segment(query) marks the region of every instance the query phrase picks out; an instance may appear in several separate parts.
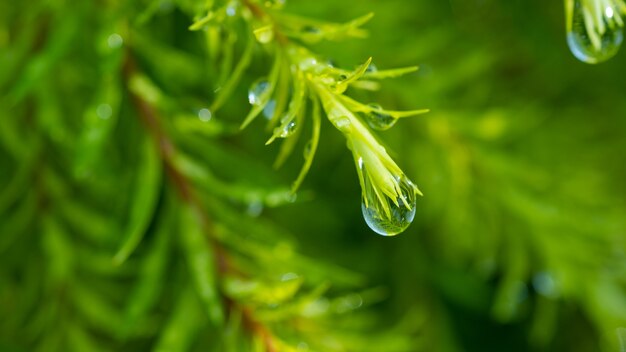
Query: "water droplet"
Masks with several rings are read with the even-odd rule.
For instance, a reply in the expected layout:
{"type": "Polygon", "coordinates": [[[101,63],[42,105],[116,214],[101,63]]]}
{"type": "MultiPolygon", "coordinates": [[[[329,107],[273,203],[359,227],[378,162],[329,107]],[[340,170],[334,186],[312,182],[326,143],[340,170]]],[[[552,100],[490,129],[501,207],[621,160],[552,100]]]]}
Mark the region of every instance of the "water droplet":
{"type": "Polygon", "coordinates": [[[100,104],[96,109],[96,113],[98,117],[105,120],[110,118],[112,114],[112,107],[108,104],[100,104]]]}
{"type": "Polygon", "coordinates": [[[299,61],[298,65],[299,69],[303,71],[307,71],[312,69],[316,67],[318,64],[318,60],[314,57],[309,56],[299,61]]]}
{"type": "Polygon", "coordinates": [[[175,7],[173,3],[170,1],[162,1],[159,6],[159,11],[162,13],[168,13],[172,11],[175,7]]]}
{"type": "Polygon", "coordinates": [[[303,307],[301,314],[306,317],[317,317],[325,314],[328,310],[330,306],[330,303],[328,299],[324,297],[322,297],[314,301],[310,302],[303,307]]]}
{"type": "Polygon", "coordinates": [[[274,29],[272,25],[267,25],[254,30],[254,34],[258,42],[263,43],[261,44],[266,44],[272,41],[274,37],[274,29]]]}
{"type": "Polygon", "coordinates": [[[388,129],[392,127],[396,123],[397,119],[390,115],[375,110],[382,110],[382,107],[378,104],[373,103],[368,105],[373,110],[367,113],[366,116],[367,123],[374,129],[383,131],[388,129]]]}
{"type": "Polygon", "coordinates": [[[317,27],[309,25],[306,25],[301,28],[301,32],[305,34],[312,35],[316,35],[322,32],[321,31],[318,27],[317,27]]]}
{"type": "Polygon", "coordinates": [[[322,31],[317,27],[309,25],[304,25],[300,30],[302,39],[306,41],[314,42],[320,40],[322,36],[322,31]]]}
{"type": "Polygon", "coordinates": [[[555,280],[553,276],[548,272],[539,272],[533,276],[532,281],[533,286],[536,291],[541,294],[547,297],[554,298],[558,295],[557,285],[555,280]]]}
{"type": "Polygon", "coordinates": [[[623,28],[624,24],[618,8],[611,4],[604,8],[597,6],[588,7],[583,4],[584,0],[574,0],[573,7],[567,9],[573,13],[566,15],[572,21],[568,25],[567,41],[571,51],[575,57],[584,62],[592,64],[600,63],[609,59],[617,53],[623,40],[623,28]]]}
{"type": "Polygon", "coordinates": [[[107,43],[110,48],[115,49],[121,47],[123,43],[123,39],[119,34],[115,33],[112,34],[107,37],[107,43]]]}
{"type": "Polygon", "coordinates": [[[366,73],[370,73],[377,72],[378,70],[377,66],[373,63],[370,63],[367,68],[366,71],[366,73]]]}
{"type": "Polygon", "coordinates": [[[278,127],[276,132],[280,134],[277,135],[281,138],[286,138],[292,135],[296,131],[297,125],[295,121],[292,121],[281,127],[278,127]]]}
{"type": "Polygon", "coordinates": [[[264,3],[265,7],[279,9],[283,7],[285,5],[286,1],[287,0],[266,0],[264,3]]]}
{"type": "Polygon", "coordinates": [[[235,16],[237,13],[237,7],[238,3],[236,2],[231,2],[226,8],[226,14],[231,17],[235,16]]]}
{"type": "Polygon", "coordinates": [[[349,118],[345,116],[342,116],[332,121],[336,128],[340,130],[341,132],[346,133],[350,133],[352,126],[352,124],[349,118]]]}
{"type": "Polygon", "coordinates": [[[267,120],[271,120],[273,118],[275,110],[276,105],[276,101],[273,99],[271,99],[266,105],[263,110],[263,114],[264,116],[267,120]]]}
{"type": "Polygon", "coordinates": [[[280,280],[284,282],[284,281],[288,281],[295,280],[299,278],[299,275],[295,273],[291,272],[287,272],[282,275],[281,276],[280,280]]]}
{"type": "Polygon", "coordinates": [[[251,105],[260,105],[262,102],[262,96],[267,92],[270,87],[270,83],[263,77],[252,84],[249,90],[248,95],[248,100],[251,105]]]}
{"type": "Polygon", "coordinates": [[[258,217],[262,212],[264,207],[262,202],[259,200],[256,200],[249,202],[246,211],[247,214],[252,217],[258,217]]]}
{"type": "Polygon", "coordinates": [[[382,200],[377,196],[365,167],[363,169],[364,183],[364,198],[362,202],[362,213],[367,224],[372,230],[381,235],[386,236],[393,236],[402,232],[410,225],[414,218],[416,210],[416,188],[410,180],[403,175],[395,179],[400,191],[400,195],[395,201],[380,193],[382,200]]]}
{"type": "Polygon", "coordinates": [[[210,121],[211,117],[212,119],[212,114],[210,110],[206,108],[205,108],[198,110],[198,117],[201,121],[206,122],[210,121]]]}
{"type": "Polygon", "coordinates": [[[305,159],[309,158],[310,155],[312,151],[312,142],[310,139],[306,144],[303,150],[303,155],[305,159]]]}

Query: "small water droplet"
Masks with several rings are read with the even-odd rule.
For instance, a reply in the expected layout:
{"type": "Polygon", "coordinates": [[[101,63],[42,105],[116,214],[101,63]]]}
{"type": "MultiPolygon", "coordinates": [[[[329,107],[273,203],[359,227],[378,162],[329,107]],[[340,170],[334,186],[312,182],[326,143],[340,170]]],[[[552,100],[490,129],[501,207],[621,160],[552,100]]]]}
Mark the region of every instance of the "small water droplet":
{"type": "Polygon", "coordinates": [[[345,116],[342,116],[332,121],[336,128],[340,130],[341,132],[346,133],[350,133],[352,128],[352,124],[349,118],[345,116]]]}
{"type": "Polygon", "coordinates": [[[328,310],[330,306],[330,303],[328,299],[324,297],[322,297],[314,301],[310,302],[303,307],[301,314],[306,317],[317,317],[325,314],[328,310]]]}
{"type": "Polygon", "coordinates": [[[123,39],[119,34],[115,33],[112,34],[107,37],[107,43],[110,49],[116,49],[121,47],[123,43],[123,39]]]}
{"type": "Polygon", "coordinates": [[[554,298],[558,295],[557,285],[555,280],[553,276],[548,272],[539,272],[533,276],[532,281],[533,286],[536,291],[541,294],[547,297],[554,298]]]}
{"type": "Polygon", "coordinates": [[[291,272],[287,272],[282,275],[281,276],[280,280],[284,282],[287,281],[295,280],[299,278],[299,275],[295,273],[291,272]]]}
{"type": "Polygon", "coordinates": [[[623,28],[624,24],[618,8],[611,4],[604,8],[599,6],[589,7],[583,5],[584,0],[574,0],[573,7],[567,10],[573,12],[566,17],[572,20],[568,25],[567,42],[571,51],[575,57],[584,62],[592,64],[600,63],[609,59],[617,53],[623,41],[623,28]]]}
{"type": "Polygon", "coordinates": [[[259,200],[256,200],[249,202],[246,211],[247,214],[252,217],[258,217],[262,212],[264,207],[262,202],[259,200]]]}
{"type": "Polygon", "coordinates": [[[383,109],[379,104],[372,103],[368,105],[373,110],[366,114],[366,118],[368,125],[374,129],[383,131],[388,129],[392,127],[396,123],[397,119],[390,115],[378,111],[383,109]]]}
{"type": "Polygon", "coordinates": [[[110,118],[112,114],[112,107],[108,104],[100,104],[96,109],[96,113],[98,117],[105,120],[110,118]]]}
{"type": "Polygon", "coordinates": [[[235,16],[237,13],[237,7],[238,3],[233,1],[226,7],[226,14],[231,17],[235,16]]]}
{"type": "Polygon", "coordinates": [[[368,73],[373,73],[378,71],[378,70],[377,66],[373,63],[370,63],[367,68],[366,71],[368,73]]]}
{"type": "Polygon", "coordinates": [[[384,236],[393,236],[402,232],[410,225],[414,218],[416,210],[416,188],[410,180],[404,176],[396,177],[396,181],[399,187],[400,192],[400,196],[394,200],[382,195],[383,201],[379,199],[371,183],[366,167],[363,170],[365,184],[364,197],[362,204],[362,210],[363,216],[368,226],[377,233],[384,236]]]}
{"type": "Polygon", "coordinates": [[[302,39],[306,41],[318,41],[322,36],[322,31],[317,27],[309,25],[304,25],[300,30],[302,39]]]}
{"type": "Polygon", "coordinates": [[[303,155],[305,159],[309,158],[312,151],[312,142],[310,139],[306,144],[303,150],[303,155]]]}
{"type": "Polygon", "coordinates": [[[276,101],[273,99],[271,99],[266,105],[263,110],[263,115],[267,120],[271,120],[273,118],[276,105],[276,101]]]}
{"type": "Polygon", "coordinates": [[[272,25],[267,25],[254,30],[254,34],[258,42],[263,43],[261,44],[266,44],[272,41],[274,37],[274,29],[272,25]]]}
{"type": "Polygon", "coordinates": [[[262,102],[262,96],[267,92],[270,87],[270,83],[265,78],[261,78],[253,83],[249,89],[248,96],[249,103],[252,105],[260,105],[262,102]]]}
{"type": "Polygon", "coordinates": [[[170,1],[162,1],[159,5],[159,11],[162,13],[168,13],[172,11],[175,7],[173,3],[170,1]]]}
{"type": "Polygon", "coordinates": [[[301,32],[305,34],[311,34],[316,35],[322,32],[321,31],[318,27],[317,27],[309,25],[306,25],[301,28],[301,32]]]}
{"type": "Polygon", "coordinates": [[[291,121],[285,125],[277,128],[277,132],[280,132],[279,135],[280,138],[286,138],[292,135],[296,131],[297,125],[295,121],[291,121]]]}
{"type": "Polygon", "coordinates": [[[298,64],[299,69],[303,71],[307,71],[312,69],[316,67],[318,64],[318,60],[314,57],[309,56],[301,60],[298,64]]]}
{"type": "Polygon", "coordinates": [[[343,313],[360,308],[363,304],[363,298],[358,294],[352,294],[341,298],[336,302],[336,306],[335,308],[338,313],[343,313]]]}
{"type": "Polygon", "coordinates": [[[210,110],[206,108],[205,108],[198,110],[198,117],[201,121],[206,122],[210,121],[212,117],[212,114],[210,110]]]}

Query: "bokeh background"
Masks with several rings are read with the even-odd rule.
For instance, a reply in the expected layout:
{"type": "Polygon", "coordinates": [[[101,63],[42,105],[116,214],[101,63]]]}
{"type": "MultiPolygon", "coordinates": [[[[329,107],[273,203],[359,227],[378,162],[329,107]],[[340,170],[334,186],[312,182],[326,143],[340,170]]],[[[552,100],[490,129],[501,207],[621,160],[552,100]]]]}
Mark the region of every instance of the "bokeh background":
{"type": "MultiPolygon", "coordinates": [[[[425,194],[419,199],[415,221],[404,234],[389,238],[377,236],[363,222],[360,206],[360,190],[352,157],[341,135],[325,122],[317,157],[295,204],[241,209],[240,218],[271,222],[290,234],[299,251],[311,258],[343,267],[366,276],[367,286],[384,288],[384,299],[370,307],[383,329],[407,318],[417,327],[411,351],[625,351],[626,325],[626,49],[607,63],[592,66],[577,61],[569,51],[565,39],[564,11],[562,1],[520,0],[397,0],[319,1],[289,0],[284,11],[340,22],[374,11],[375,16],[366,26],[369,38],[314,45],[312,49],[343,67],[353,67],[371,56],[379,69],[419,65],[419,72],[383,82],[380,92],[349,92],[351,96],[396,110],[430,108],[431,113],[399,121],[393,129],[378,134],[402,169],[425,194]]],[[[56,279],[44,269],[52,248],[67,250],[65,244],[42,245],[42,249],[32,249],[40,240],[37,230],[17,231],[49,221],[41,214],[20,215],[20,206],[43,184],[57,189],[91,189],[86,194],[61,191],[62,199],[87,198],[101,210],[117,203],[133,185],[131,161],[144,158],[133,147],[139,124],[129,124],[121,113],[115,152],[108,148],[99,157],[77,156],[92,161],[90,177],[63,167],[82,141],[80,120],[100,86],[89,79],[104,60],[94,41],[122,14],[99,9],[99,1],[79,5],[53,0],[26,2],[0,2],[0,99],[0,199],[14,199],[0,204],[0,329],[0,346],[7,350],[29,350],[20,323],[9,319],[22,302],[14,297],[42,297],[41,284],[56,279]],[[43,163],[54,165],[59,173],[38,172],[20,187],[10,182],[21,169],[43,163]],[[59,148],[38,157],[29,157],[42,140],[32,137],[32,128],[40,131],[59,148]],[[41,56],[28,48],[49,48],[41,56]],[[65,178],[69,187],[57,186],[65,178]]],[[[195,108],[212,98],[212,87],[192,71],[204,61],[197,36],[187,31],[190,20],[170,1],[137,1],[136,8],[154,6],[153,17],[136,34],[139,64],[170,97],[195,108]]],[[[278,148],[264,146],[267,133],[259,123],[234,136],[214,137],[215,145],[227,145],[261,168],[270,168],[278,148]]],[[[247,113],[247,86],[268,69],[261,52],[227,106],[214,120],[233,127],[247,113]]],[[[255,183],[252,168],[220,156],[203,156],[234,183],[255,183]]],[[[289,186],[302,162],[295,157],[274,174],[274,184],[289,186]]],[[[87,229],[101,224],[59,204],[60,212],[73,211],[87,229]]],[[[129,209],[121,204],[106,216],[125,220],[129,209]]],[[[38,198],[38,203],[57,210],[55,202],[38,198]]],[[[117,279],[117,286],[131,287],[131,280],[117,279]]],[[[79,307],[98,306],[96,301],[83,300],[79,307]]],[[[90,316],[110,317],[96,309],[90,316]]],[[[31,303],[30,312],[44,303],[31,303]]],[[[161,108],[174,110],[168,101],[161,108]]]]}
{"type": "Polygon", "coordinates": [[[558,1],[359,1],[356,7],[338,1],[321,6],[316,2],[292,3],[294,11],[339,19],[372,10],[376,15],[368,27],[371,38],[320,48],[341,63],[355,64],[371,55],[378,67],[395,67],[416,63],[421,67],[417,75],[386,81],[380,93],[364,98],[399,108],[429,107],[429,114],[399,122],[396,127],[379,135],[394,151],[399,164],[424,192],[414,224],[403,234],[393,238],[374,237],[361,220],[356,195],[359,191],[350,155],[337,153],[341,143],[324,145],[308,182],[318,195],[313,204],[291,207],[273,215],[284,220],[291,219],[301,241],[314,253],[363,272],[390,287],[392,293],[385,308],[398,313],[417,305],[430,318],[425,321],[425,350],[504,351],[599,351],[603,339],[618,341],[617,327],[625,325],[626,311],[625,270],[626,220],[626,90],[624,50],[608,63],[593,66],[578,62],[566,45],[563,3],[558,1]],[[300,210],[312,214],[307,217],[296,216],[300,210]]]}

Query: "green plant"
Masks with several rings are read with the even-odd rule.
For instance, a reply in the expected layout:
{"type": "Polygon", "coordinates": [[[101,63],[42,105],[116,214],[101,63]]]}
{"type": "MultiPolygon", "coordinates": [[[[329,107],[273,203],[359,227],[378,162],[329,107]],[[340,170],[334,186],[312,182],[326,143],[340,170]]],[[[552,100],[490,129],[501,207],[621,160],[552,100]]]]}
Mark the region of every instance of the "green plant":
{"type": "Polygon", "coordinates": [[[177,1],[169,16],[157,16],[164,3],[154,0],[143,11],[138,4],[108,3],[96,12],[97,2],[85,2],[68,7],[64,1],[35,2],[27,13],[14,13],[13,25],[23,28],[11,48],[15,56],[4,63],[20,69],[1,84],[8,89],[2,100],[3,130],[3,164],[13,171],[2,175],[9,191],[2,194],[0,211],[3,215],[3,301],[20,303],[3,305],[3,336],[12,336],[10,348],[89,351],[128,348],[180,351],[191,348],[234,351],[347,350],[406,350],[410,345],[412,328],[401,327],[374,335],[361,333],[377,326],[367,315],[344,314],[381,299],[380,289],[363,291],[362,277],[317,263],[295,252],[287,234],[270,224],[241,212],[257,213],[259,207],[291,203],[311,164],[319,142],[322,108],[330,120],[346,137],[357,163],[366,211],[375,231],[391,236],[405,229],[414,217],[416,189],[356,115],[369,115],[375,128],[388,128],[399,118],[421,113],[425,110],[399,112],[357,102],[343,94],[349,86],[373,90],[377,85],[373,80],[411,73],[415,68],[379,71],[369,61],[352,71],[340,69],[307,50],[303,44],[366,34],[360,27],[371,15],[341,25],[292,16],[279,10],[280,1],[177,1]],[[246,68],[269,55],[269,76],[255,80],[247,96],[253,108],[243,120],[242,129],[263,113],[273,134],[267,144],[285,137],[275,164],[281,166],[295,147],[309,115],[312,136],[305,148],[305,163],[291,189],[280,186],[273,172],[227,148],[220,140],[238,131],[228,119],[228,105],[246,75],[246,68]],[[165,29],[189,17],[194,15],[193,33],[165,29]],[[255,175],[248,182],[241,179],[244,174],[255,175]],[[22,57],[34,57],[22,67],[22,57]],[[212,100],[208,109],[201,102],[212,100]],[[34,244],[28,252],[20,248],[34,244]],[[27,290],[33,297],[21,296],[27,290]]]}
{"type": "MultiPolygon", "coordinates": [[[[425,0],[292,1],[283,9],[255,3],[269,17],[253,15],[237,5],[235,17],[208,18],[209,3],[195,0],[81,1],[0,1],[0,351],[60,350],[167,350],[238,351],[261,350],[485,352],[494,351],[619,351],[624,342],[626,281],[626,189],[623,181],[626,170],[626,106],[623,85],[623,50],[602,65],[584,65],[571,56],[563,42],[563,3],[540,0],[429,1],[425,0]],[[358,134],[357,145],[380,133],[386,154],[427,194],[417,204],[413,223],[402,236],[374,236],[364,221],[358,195],[374,185],[360,186],[356,155],[345,152],[346,136],[325,118],[324,93],[331,112],[336,100],[349,111],[343,113],[363,127],[397,120],[395,128],[358,134]],[[316,59],[310,80],[293,80],[291,70],[279,80],[265,107],[244,131],[240,126],[250,112],[249,87],[265,87],[278,57],[280,26],[269,25],[288,13],[340,23],[373,11],[375,18],[348,31],[359,38],[368,30],[367,40],[318,40],[316,27],[295,26],[286,46],[305,46],[307,50],[292,57],[316,59]],[[372,66],[341,95],[332,81],[318,90],[314,82],[353,73],[371,56],[380,67],[419,64],[420,70],[392,80],[374,81],[372,66]],[[292,135],[265,146],[284,113],[263,131],[278,109],[286,113],[298,83],[306,90],[292,135]],[[433,111],[419,118],[390,120],[375,105],[351,103],[355,100],[401,109],[427,105],[433,111]],[[320,123],[314,163],[307,147],[320,123]],[[287,99],[278,105],[281,80],[287,83],[287,99]],[[250,51],[248,68],[236,70],[245,52],[250,51]],[[270,168],[275,159],[283,159],[280,172],[270,168]],[[294,142],[290,158],[280,150],[294,142]],[[304,180],[303,164],[312,164],[304,180]]],[[[387,160],[368,145],[376,160],[387,160]]],[[[388,160],[381,170],[397,170],[388,160]]]]}

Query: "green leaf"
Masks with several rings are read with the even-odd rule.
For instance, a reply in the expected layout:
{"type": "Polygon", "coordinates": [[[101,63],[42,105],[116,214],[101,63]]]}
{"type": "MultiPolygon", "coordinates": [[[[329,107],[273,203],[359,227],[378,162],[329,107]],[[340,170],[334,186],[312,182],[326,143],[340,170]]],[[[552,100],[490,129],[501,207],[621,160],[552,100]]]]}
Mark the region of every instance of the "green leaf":
{"type": "Polygon", "coordinates": [[[279,24],[287,36],[298,38],[308,43],[317,43],[323,40],[342,40],[349,37],[364,38],[367,36],[367,32],[359,27],[368,22],[375,14],[369,13],[363,16],[342,24],[326,22],[284,13],[280,12],[275,14],[279,24]]]}
{"type": "Polygon", "coordinates": [[[219,92],[211,106],[210,109],[213,112],[217,111],[231,96],[238,83],[239,83],[245,70],[249,67],[251,61],[255,42],[253,37],[250,35],[246,43],[246,47],[239,61],[232,72],[230,73],[229,78],[221,87],[219,92]]]}
{"type": "Polygon", "coordinates": [[[186,286],[178,298],[175,306],[174,311],[160,335],[156,344],[153,350],[156,352],[167,352],[188,351],[193,343],[198,333],[205,325],[202,313],[201,305],[198,301],[194,291],[186,286]]]}
{"type": "MultiPolygon", "coordinates": [[[[281,137],[298,116],[301,121],[306,110],[306,88],[305,79],[303,76],[301,71],[298,71],[297,76],[293,78],[294,84],[292,98],[286,113],[280,120],[281,124],[276,128],[275,128],[271,137],[265,144],[269,145],[277,138],[281,137]]],[[[295,143],[297,134],[291,137],[292,142],[286,143],[287,147],[281,150],[275,164],[275,167],[279,167],[291,152],[295,143]]],[[[301,128],[296,124],[296,129],[300,130],[301,128]]]]}
{"type": "Polygon", "coordinates": [[[25,198],[21,200],[13,211],[2,214],[4,217],[4,222],[0,222],[0,253],[4,252],[22,236],[24,236],[25,232],[33,225],[37,215],[37,198],[35,192],[30,192],[22,196],[25,198]]]}
{"type": "Polygon", "coordinates": [[[38,158],[37,157],[38,153],[32,153],[19,163],[10,181],[6,186],[2,186],[3,190],[0,194],[0,215],[2,214],[17,201],[20,196],[24,194],[26,188],[32,176],[33,168],[38,158]]]}
{"type": "Polygon", "coordinates": [[[240,129],[244,129],[246,127],[264,110],[270,99],[274,91],[279,79],[279,74],[281,71],[281,67],[284,61],[283,55],[282,55],[280,50],[277,50],[275,56],[273,65],[268,76],[268,80],[269,86],[263,93],[259,98],[260,103],[255,105],[244,119],[243,123],[241,125],[240,129]]]}
{"type": "Polygon", "coordinates": [[[189,205],[184,205],[181,210],[180,225],[180,234],[185,254],[196,290],[202,302],[210,320],[217,326],[222,326],[224,322],[224,316],[223,309],[219,293],[217,287],[217,271],[215,254],[209,238],[204,231],[204,224],[198,209],[189,205]]]}
{"type": "Polygon", "coordinates": [[[394,78],[398,77],[414,72],[418,71],[419,67],[417,66],[410,66],[412,67],[396,68],[397,69],[377,70],[367,71],[363,76],[364,78],[371,79],[377,79],[394,78]]]}
{"type": "Polygon", "coordinates": [[[343,95],[339,96],[339,99],[344,103],[347,108],[354,112],[369,113],[373,112],[382,114],[389,115],[397,119],[400,118],[410,117],[426,113],[430,111],[429,109],[422,109],[402,111],[398,111],[376,108],[370,105],[364,104],[354,100],[347,96],[343,95]]]}
{"type": "Polygon", "coordinates": [[[43,240],[42,246],[48,258],[48,269],[50,273],[50,277],[54,284],[58,285],[70,280],[70,277],[73,275],[74,255],[70,239],[66,230],[52,217],[48,215],[44,217],[42,224],[43,240]]]}
{"type": "Polygon", "coordinates": [[[336,94],[342,94],[347,88],[351,83],[355,82],[363,76],[368,68],[372,61],[371,56],[367,61],[358,67],[345,78],[346,79],[341,80],[333,86],[331,86],[332,91],[336,94]]]}
{"type": "Polygon", "coordinates": [[[320,105],[318,101],[313,101],[312,124],[312,135],[310,140],[305,148],[304,157],[305,160],[301,170],[298,176],[292,185],[291,191],[294,193],[297,191],[307,174],[312,164],[314,157],[316,153],[319,141],[321,124],[321,110],[320,105]]]}
{"type": "Polygon", "coordinates": [[[132,330],[136,329],[136,325],[149,311],[156,303],[166,284],[163,279],[166,275],[168,263],[170,262],[171,244],[172,231],[175,231],[173,217],[174,207],[167,207],[163,210],[164,218],[157,223],[158,227],[152,244],[140,267],[140,273],[138,281],[135,284],[126,305],[125,322],[126,320],[125,331],[128,335],[132,330]]]}
{"type": "Polygon", "coordinates": [[[161,182],[162,175],[160,158],[151,139],[146,138],[143,143],[141,163],[138,169],[138,173],[135,183],[135,187],[136,191],[131,204],[129,219],[126,230],[126,240],[113,258],[114,263],[118,265],[124,262],[135,249],[141,241],[147,230],[150,223],[153,219],[154,213],[156,209],[161,182]]]}

